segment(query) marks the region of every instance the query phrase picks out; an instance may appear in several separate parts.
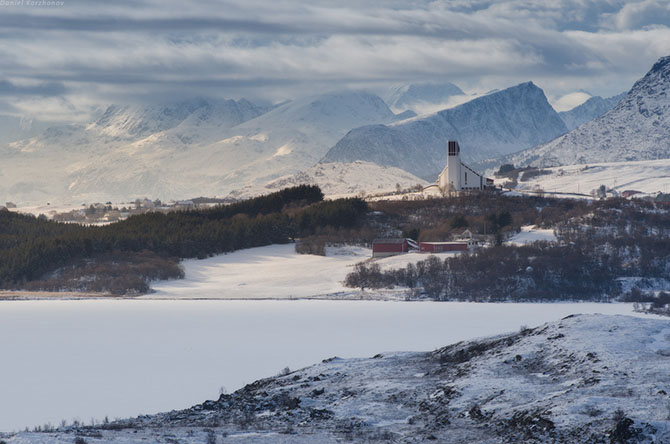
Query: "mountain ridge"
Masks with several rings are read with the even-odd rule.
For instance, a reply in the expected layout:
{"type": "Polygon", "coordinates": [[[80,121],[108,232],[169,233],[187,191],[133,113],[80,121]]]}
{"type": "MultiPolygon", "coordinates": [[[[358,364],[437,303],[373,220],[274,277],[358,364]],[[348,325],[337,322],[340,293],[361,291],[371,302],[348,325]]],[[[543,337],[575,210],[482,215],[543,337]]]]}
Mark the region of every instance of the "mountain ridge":
{"type": "Polygon", "coordinates": [[[449,99],[455,96],[462,96],[466,94],[457,86],[450,82],[434,82],[432,83],[413,83],[392,87],[384,94],[383,98],[390,108],[395,111],[411,110],[419,112],[421,108],[427,105],[442,105],[449,101],[449,99]]]}
{"type": "Polygon", "coordinates": [[[516,165],[553,166],[583,164],[599,162],[615,162],[662,159],[670,157],[670,74],[670,55],[659,59],[645,75],[637,81],[626,95],[616,106],[606,113],[547,143],[539,145],[502,159],[501,163],[512,163],[516,165]]]}
{"type": "Polygon", "coordinates": [[[432,181],[442,169],[446,162],[446,140],[457,139],[462,148],[461,154],[465,162],[474,162],[520,150],[551,139],[567,131],[566,126],[548,102],[542,90],[530,81],[494,93],[476,98],[469,102],[425,116],[420,116],[393,124],[385,125],[363,126],[352,130],[328,151],[322,162],[352,162],[358,160],[401,168],[417,176],[432,181]]]}
{"type": "Polygon", "coordinates": [[[558,113],[566,125],[568,130],[572,130],[583,124],[604,114],[618,104],[618,103],[626,94],[626,92],[611,97],[605,98],[598,96],[591,97],[585,102],[567,111],[563,111],[558,113]]]}
{"type": "Polygon", "coordinates": [[[102,201],[150,196],[154,198],[185,198],[195,195],[225,196],[234,190],[251,185],[258,188],[280,177],[310,168],[320,160],[330,147],[350,129],[363,123],[391,122],[411,116],[411,112],[395,115],[378,96],[367,92],[347,90],[327,93],[286,102],[272,108],[257,106],[245,100],[214,100],[200,98],[159,106],[109,106],[99,119],[86,125],[76,124],[48,128],[41,136],[13,143],[3,149],[4,162],[0,167],[0,193],[6,200],[25,201],[67,199],[102,201]]]}

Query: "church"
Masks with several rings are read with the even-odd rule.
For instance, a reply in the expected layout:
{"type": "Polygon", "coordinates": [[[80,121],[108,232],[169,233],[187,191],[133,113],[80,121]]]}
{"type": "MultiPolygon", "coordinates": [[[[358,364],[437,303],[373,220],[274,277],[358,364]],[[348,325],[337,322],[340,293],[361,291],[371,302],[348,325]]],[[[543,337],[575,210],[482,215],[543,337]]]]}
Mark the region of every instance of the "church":
{"type": "Polygon", "coordinates": [[[493,185],[493,180],[489,179],[478,173],[468,166],[461,162],[460,153],[460,147],[457,141],[450,140],[447,144],[447,164],[438,177],[437,184],[442,192],[469,190],[482,190],[493,185]]]}

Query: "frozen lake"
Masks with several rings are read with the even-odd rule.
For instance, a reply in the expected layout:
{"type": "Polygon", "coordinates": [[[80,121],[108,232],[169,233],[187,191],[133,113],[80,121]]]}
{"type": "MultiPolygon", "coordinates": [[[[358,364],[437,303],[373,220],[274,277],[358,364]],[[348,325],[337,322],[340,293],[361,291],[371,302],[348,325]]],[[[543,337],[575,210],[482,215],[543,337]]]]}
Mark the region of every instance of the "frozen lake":
{"type": "Polygon", "coordinates": [[[47,423],[57,424],[62,420],[123,417],[182,408],[217,397],[221,386],[231,392],[257,379],[276,374],[286,366],[296,369],[336,355],[342,357],[370,356],[383,351],[430,350],[461,340],[518,330],[523,325],[531,327],[575,313],[632,314],[630,304],[563,303],[559,304],[491,304],[375,301],[277,300],[242,301],[234,300],[88,300],[84,301],[0,301],[0,431],[10,431],[47,423]]]}

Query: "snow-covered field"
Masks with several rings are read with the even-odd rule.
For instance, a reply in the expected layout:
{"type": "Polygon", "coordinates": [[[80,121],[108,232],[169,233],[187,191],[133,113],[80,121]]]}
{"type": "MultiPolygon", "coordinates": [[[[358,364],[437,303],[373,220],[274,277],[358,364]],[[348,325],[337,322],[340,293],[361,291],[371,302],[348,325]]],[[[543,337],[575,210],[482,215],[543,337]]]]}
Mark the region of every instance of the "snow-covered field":
{"type": "Polygon", "coordinates": [[[506,243],[517,246],[526,245],[537,241],[556,242],[557,240],[553,229],[543,229],[532,226],[521,226],[521,232],[508,239],[506,243]]]}
{"type": "Polygon", "coordinates": [[[397,350],[429,350],[461,340],[518,330],[521,325],[533,326],[574,313],[630,314],[632,306],[624,304],[498,304],[368,301],[195,301],[89,300],[85,301],[5,301],[0,304],[0,353],[3,376],[0,380],[0,430],[8,431],[50,422],[54,424],[75,418],[88,422],[90,418],[119,417],[183,408],[218,396],[220,386],[232,391],[259,378],[275,374],[285,367],[299,368],[336,355],[342,357],[371,356],[379,352],[397,350]]]}
{"type": "MultiPolygon", "coordinates": [[[[247,249],[202,260],[193,259],[182,262],[185,272],[185,279],[179,280],[154,282],[151,286],[156,292],[140,297],[146,299],[284,299],[361,297],[358,290],[344,287],[342,283],[355,264],[371,258],[371,249],[351,246],[336,248],[327,248],[326,256],[306,255],[296,254],[294,244],[284,244],[247,249]]],[[[383,269],[402,268],[409,263],[427,259],[427,254],[410,253],[375,260],[383,269]]],[[[367,296],[383,298],[391,297],[383,292],[377,292],[380,294],[367,296]]],[[[440,257],[458,253],[441,253],[440,257]]]]}
{"type": "Polygon", "coordinates": [[[625,190],[635,190],[647,193],[666,192],[670,191],[670,158],[660,160],[638,161],[576,165],[548,168],[553,174],[538,176],[530,181],[519,183],[519,188],[525,190],[533,190],[538,187],[547,192],[576,193],[588,194],[602,185],[615,190],[620,193],[625,190]]]}
{"type": "Polygon", "coordinates": [[[193,259],[182,262],[185,272],[185,279],[181,280],[156,282],[151,286],[156,292],[145,296],[145,298],[214,299],[275,299],[319,297],[353,290],[344,287],[341,283],[354,264],[371,257],[370,249],[350,247],[336,251],[328,250],[329,256],[303,255],[295,253],[295,244],[285,244],[247,249],[202,260],[193,259]]]}

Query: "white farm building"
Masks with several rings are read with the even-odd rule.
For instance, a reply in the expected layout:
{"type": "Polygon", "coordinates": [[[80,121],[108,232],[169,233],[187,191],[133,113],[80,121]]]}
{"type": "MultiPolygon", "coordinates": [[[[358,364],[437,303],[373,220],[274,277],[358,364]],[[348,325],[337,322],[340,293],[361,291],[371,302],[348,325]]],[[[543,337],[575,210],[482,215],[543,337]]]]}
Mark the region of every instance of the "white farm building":
{"type": "Polygon", "coordinates": [[[469,190],[480,190],[493,185],[492,180],[485,177],[463,163],[460,157],[460,147],[457,141],[450,141],[447,144],[447,163],[445,167],[438,177],[437,184],[442,192],[469,190]]]}

